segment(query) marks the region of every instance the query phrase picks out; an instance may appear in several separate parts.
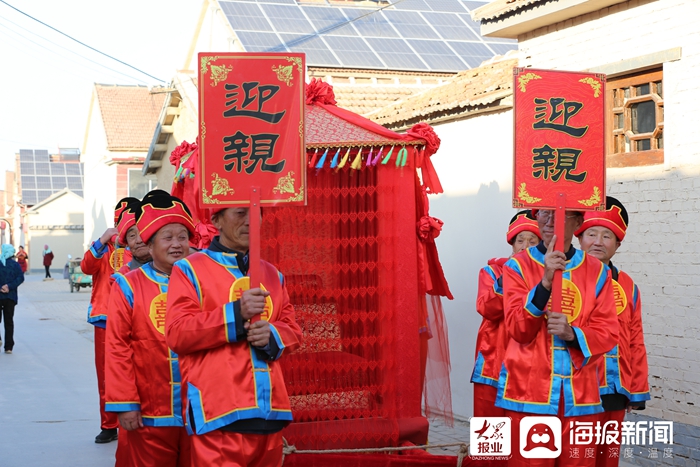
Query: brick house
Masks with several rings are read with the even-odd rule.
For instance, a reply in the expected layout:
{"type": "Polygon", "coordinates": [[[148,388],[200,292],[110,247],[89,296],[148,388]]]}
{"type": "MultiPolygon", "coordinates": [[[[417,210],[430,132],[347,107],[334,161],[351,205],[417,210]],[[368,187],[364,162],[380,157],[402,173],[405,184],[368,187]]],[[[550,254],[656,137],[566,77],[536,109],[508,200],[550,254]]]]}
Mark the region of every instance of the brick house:
{"type": "MultiPolygon", "coordinates": [[[[700,342],[696,339],[700,326],[695,307],[699,293],[700,244],[695,233],[700,227],[696,212],[700,204],[699,134],[692,129],[700,110],[695,74],[700,68],[700,38],[695,21],[700,13],[699,3],[676,0],[539,0],[496,0],[472,12],[472,19],[481,22],[481,35],[518,39],[518,66],[603,73],[607,74],[606,119],[608,193],[624,202],[631,216],[628,234],[614,261],[634,278],[641,290],[652,399],[644,412],[629,415],[627,420],[646,422],[648,428],[662,420],[674,422],[674,445],[637,440],[620,452],[626,461],[644,465],[697,465],[700,460],[700,372],[700,342]]],[[[468,285],[445,309],[450,328],[467,338],[452,342],[451,355],[473,355],[474,311],[477,271],[489,257],[506,255],[505,232],[511,210],[513,120],[508,92],[512,78],[483,68],[470,71],[481,84],[464,89],[448,84],[392,105],[368,116],[393,129],[405,128],[419,118],[434,124],[443,146],[434,159],[447,193],[431,203],[431,213],[446,222],[438,247],[456,252],[456,256],[442,259],[449,282],[468,285]],[[487,97],[500,91],[499,101],[487,97]]],[[[469,380],[472,364],[461,364],[454,358],[452,379],[455,414],[471,415],[469,380]]]]}
{"type": "Polygon", "coordinates": [[[85,228],[84,242],[86,247],[107,228],[113,226],[113,208],[117,201],[126,196],[143,197],[154,185],[151,180],[145,178],[141,170],[167,93],[159,88],[150,89],[143,86],[134,86],[95,84],[92,95],[83,145],[81,160],[84,164],[85,182],[84,192],[85,206],[85,228]]]}

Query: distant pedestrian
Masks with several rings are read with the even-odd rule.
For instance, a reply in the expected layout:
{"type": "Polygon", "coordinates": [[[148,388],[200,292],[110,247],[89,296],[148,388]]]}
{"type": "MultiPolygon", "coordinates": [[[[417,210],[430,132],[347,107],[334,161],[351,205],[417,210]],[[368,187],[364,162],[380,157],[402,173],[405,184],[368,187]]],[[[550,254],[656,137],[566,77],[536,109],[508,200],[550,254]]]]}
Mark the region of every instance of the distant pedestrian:
{"type": "Polygon", "coordinates": [[[22,245],[20,245],[19,250],[16,255],[16,259],[21,268],[23,273],[27,273],[28,261],[28,256],[22,245]]]}
{"type": "Polygon", "coordinates": [[[5,353],[11,354],[14,346],[14,324],[13,319],[15,306],[18,300],[17,288],[24,280],[24,275],[19,265],[15,260],[11,259],[15,253],[14,246],[7,244],[3,244],[0,250],[0,321],[4,320],[5,342],[5,353]]]}
{"type": "Polygon", "coordinates": [[[43,260],[43,264],[45,268],[46,275],[44,280],[53,280],[50,273],[50,268],[54,255],[48,245],[44,245],[44,249],[42,252],[43,260]]]}

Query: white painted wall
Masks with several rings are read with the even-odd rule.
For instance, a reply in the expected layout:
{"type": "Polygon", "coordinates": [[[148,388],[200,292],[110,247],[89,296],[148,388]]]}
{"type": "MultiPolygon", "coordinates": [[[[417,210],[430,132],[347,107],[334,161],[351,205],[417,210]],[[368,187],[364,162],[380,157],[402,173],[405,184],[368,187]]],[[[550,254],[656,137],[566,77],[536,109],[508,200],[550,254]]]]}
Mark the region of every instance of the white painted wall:
{"type": "Polygon", "coordinates": [[[109,166],[105,163],[111,158],[107,149],[107,139],[97,99],[93,94],[93,104],[89,118],[88,131],[84,147],[81,154],[81,160],[84,164],[84,202],[85,224],[82,242],[83,252],[88,248],[90,244],[106,230],[108,226],[113,226],[113,209],[117,202],[116,195],[117,172],[116,165],[109,166]]]}
{"type": "Polygon", "coordinates": [[[74,258],[82,256],[84,252],[82,246],[83,230],[63,228],[63,226],[82,226],[84,221],[83,208],[83,199],[72,192],[69,192],[44,205],[30,209],[25,217],[29,230],[27,237],[28,241],[26,247],[29,254],[29,270],[43,270],[43,262],[42,251],[45,244],[49,245],[55,255],[51,269],[62,269],[67,260],[69,253],[74,258]]]}
{"type": "Polygon", "coordinates": [[[430,196],[430,214],[445,222],[442,233],[436,240],[443,268],[454,297],[453,301],[442,299],[448,325],[452,370],[451,378],[453,411],[457,418],[466,419],[472,415],[472,386],[469,381],[473,367],[476,334],[482,319],[475,309],[479,270],[493,257],[508,256],[511,250],[506,241],[508,223],[516,210],[511,208],[512,188],[512,111],[504,111],[474,118],[433,126],[441,141],[441,147],[432,159],[445,191],[442,195],[430,196]]]}
{"type": "Polygon", "coordinates": [[[630,215],[630,225],[627,236],[614,261],[630,274],[640,287],[643,303],[643,317],[650,368],[651,400],[644,414],[700,426],[700,339],[700,318],[697,307],[700,296],[700,219],[700,132],[696,129],[700,118],[700,85],[697,78],[700,71],[700,29],[697,24],[700,13],[700,2],[683,0],[633,0],[523,35],[519,38],[520,48],[528,58],[522,63],[538,68],[582,70],[677,47],[682,48],[682,59],[663,65],[665,112],[665,164],[651,167],[611,169],[607,172],[609,194],[619,198],[626,206],[630,215]]]}

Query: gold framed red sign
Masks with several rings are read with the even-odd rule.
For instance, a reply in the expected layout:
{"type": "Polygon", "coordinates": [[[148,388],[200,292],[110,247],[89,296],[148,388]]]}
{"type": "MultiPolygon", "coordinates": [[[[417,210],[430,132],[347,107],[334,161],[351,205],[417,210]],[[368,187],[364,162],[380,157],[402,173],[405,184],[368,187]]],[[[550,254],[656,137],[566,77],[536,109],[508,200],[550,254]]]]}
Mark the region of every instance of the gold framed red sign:
{"type": "Polygon", "coordinates": [[[251,187],[259,187],[260,204],[287,203],[301,205],[306,204],[306,157],[304,133],[305,54],[285,53],[199,53],[200,66],[198,87],[199,95],[200,180],[203,206],[250,206],[251,187]]]}
{"type": "Polygon", "coordinates": [[[597,74],[522,68],[514,68],[514,155],[513,206],[517,208],[535,208],[554,209],[558,207],[560,193],[565,194],[565,209],[582,211],[587,210],[603,209],[605,204],[605,75],[597,74]]]}

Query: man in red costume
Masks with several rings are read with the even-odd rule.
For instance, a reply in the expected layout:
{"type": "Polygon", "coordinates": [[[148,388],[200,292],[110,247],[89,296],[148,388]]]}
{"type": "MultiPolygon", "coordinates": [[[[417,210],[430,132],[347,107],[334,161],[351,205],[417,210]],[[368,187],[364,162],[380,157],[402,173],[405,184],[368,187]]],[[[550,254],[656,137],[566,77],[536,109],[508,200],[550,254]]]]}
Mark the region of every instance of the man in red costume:
{"type": "Polygon", "coordinates": [[[110,290],[110,276],[120,268],[131,256],[123,249],[116,250],[113,239],[118,233],[116,226],[121,213],[125,210],[130,203],[139,202],[136,198],[128,197],[120,200],[115,207],[114,216],[114,228],[108,228],[90,247],[85,253],[81,262],[81,271],[92,276],[92,292],[88,312],[87,321],[94,326],[94,338],[95,362],[100,402],[101,426],[101,431],[95,438],[95,443],[107,443],[117,439],[118,420],[115,414],[105,412],[105,377],[104,373],[105,357],[104,351],[107,317],[107,306],[110,290]]]}
{"type": "MultiPolygon", "coordinates": [[[[508,338],[503,319],[502,267],[509,258],[492,258],[479,274],[479,283],[476,307],[477,311],[483,318],[477,335],[475,364],[471,379],[474,395],[473,415],[479,417],[493,417],[504,416],[504,410],[495,406],[499,375],[508,338]]],[[[512,247],[512,256],[527,248],[535,245],[540,241],[538,224],[529,211],[520,211],[511,219],[507,235],[507,241],[512,247]]]]}
{"type": "Polygon", "coordinates": [[[301,335],[282,275],[270,263],[260,261],[260,285],[251,289],[248,276],[249,212],[247,208],[228,208],[215,212],[211,220],[220,233],[207,249],[178,262],[174,267],[168,297],[168,309],[166,321],[166,341],[179,356],[183,380],[183,396],[188,431],[192,434],[192,465],[199,467],[214,465],[218,467],[249,466],[272,467],[282,465],[282,430],[292,419],[289,400],[278,359],[298,346],[301,335]]]}
{"type": "MultiPolygon", "coordinates": [[[[648,380],[648,365],[643,333],[641,300],[638,288],[627,274],[613,265],[611,260],[624,239],[628,224],[628,214],[624,206],[614,197],[606,197],[606,212],[587,212],[581,227],[576,233],[583,251],[597,258],[611,268],[616,308],[620,329],[618,345],[605,355],[598,364],[601,381],[600,390],[604,412],[600,417],[601,426],[613,421],[615,430],[620,430],[625,411],[645,408],[645,401],[650,399],[648,380]]],[[[619,465],[620,445],[604,444],[598,447],[596,462],[597,467],[615,466],[619,465]]]]}
{"type": "MultiPolygon", "coordinates": [[[[117,224],[118,235],[117,240],[119,245],[127,245],[132,257],[131,261],[125,264],[119,269],[118,273],[124,275],[133,270],[138,268],[151,261],[151,257],[148,247],[143,241],[138,231],[136,224],[135,213],[140,210],[140,202],[133,202],[126,207],[120,215],[117,224]]],[[[118,444],[115,454],[116,462],[115,467],[127,467],[132,465],[129,455],[128,446],[128,431],[119,433],[118,444]]],[[[114,283],[116,275],[110,276],[110,286],[114,283]]],[[[155,190],[148,194],[158,192],[167,196],[166,192],[159,190],[155,190]]]]}
{"type": "MultiPolygon", "coordinates": [[[[570,421],[576,420],[595,423],[602,409],[600,400],[596,362],[617,344],[619,326],[614,303],[610,269],[595,258],[573,248],[571,240],[583,221],[582,213],[569,211],[565,212],[564,252],[555,250],[554,211],[536,211],[542,242],[512,257],[503,267],[504,311],[506,327],[510,340],[507,346],[499,381],[496,405],[506,410],[506,416],[511,417],[513,446],[510,466],[532,465],[543,466],[595,466],[595,456],[584,456],[591,449],[595,452],[595,444],[576,445],[577,451],[570,449],[570,421]],[[561,455],[555,459],[528,459],[521,454],[518,443],[521,419],[529,415],[555,415],[561,420],[561,455]],[[557,270],[562,271],[562,304],[549,304],[554,274],[557,270]]],[[[543,443],[542,438],[533,436],[532,442],[543,443]]]]}
{"type": "Polygon", "coordinates": [[[185,467],[191,465],[189,437],[184,427],[182,416],[181,380],[177,355],[166,346],[164,333],[165,327],[166,298],[174,262],[185,257],[189,254],[189,241],[194,235],[194,225],[188,209],[179,199],[165,195],[149,195],[135,211],[136,225],[142,239],[147,242],[152,261],[124,275],[116,274],[110,298],[106,348],[106,410],[118,413],[120,425],[128,431],[128,452],[131,465],[142,467],[185,467]]]}

